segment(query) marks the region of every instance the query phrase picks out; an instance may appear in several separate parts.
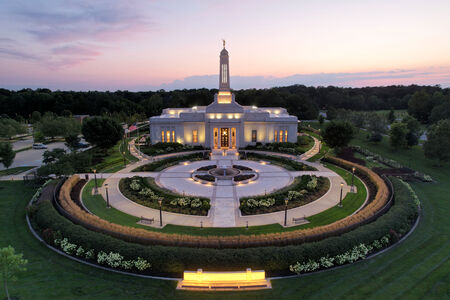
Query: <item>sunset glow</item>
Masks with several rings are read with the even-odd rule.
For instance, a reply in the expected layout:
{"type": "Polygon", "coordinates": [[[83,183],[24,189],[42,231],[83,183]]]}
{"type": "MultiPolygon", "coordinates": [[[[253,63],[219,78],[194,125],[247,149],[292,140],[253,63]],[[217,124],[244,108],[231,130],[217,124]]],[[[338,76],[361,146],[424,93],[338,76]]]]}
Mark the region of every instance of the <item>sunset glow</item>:
{"type": "Polygon", "coordinates": [[[450,2],[442,0],[418,1],[214,1],[139,1],[69,1],[63,4],[55,0],[41,1],[4,1],[0,3],[0,87],[12,89],[44,87],[65,90],[146,90],[188,88],[217,88],[219,72],[218,56],[222,46],[222,38],[226,39],[230,58],[231,88],[258,88],[293,84],[352,86],[403,84],[418,84],[450,86],[450,2]]]}

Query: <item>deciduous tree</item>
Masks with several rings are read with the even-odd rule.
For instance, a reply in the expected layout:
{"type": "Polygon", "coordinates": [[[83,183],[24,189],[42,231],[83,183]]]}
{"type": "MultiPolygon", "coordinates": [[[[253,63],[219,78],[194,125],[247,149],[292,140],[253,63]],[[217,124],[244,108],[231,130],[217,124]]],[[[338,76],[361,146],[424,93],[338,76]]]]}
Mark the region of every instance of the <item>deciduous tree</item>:
{"type": "Polygon", "coordinates": [[[102,148],[108,148],[112,147],[123,137],[124,131],[122,127],[118,122],[106,117],[92,117],[84,121],[82,127],[82,133],[84,136],[85,140],[94,145],[98,146],[102,148]]]}
{"type": "Polygon", "coordinates": [[[427,140],[424,144],[424,153],[426,157],[431,159],[438,160],[440,163],[445,162],[450,160],[450,120],[442,120],[437,123],[431,126],[428,131],[427,136],[427,140]]]}
{"type": "Polygon", "coordinates": [[[29,262],[25,259],[23,259],[23,254],[16,254],[14,248],[11,246],[9,246],[4,248],[0,249],[0,275],[2,279],[6,294],[8,300],[10,297],[8,287],[8,279],[13,281],[17,280],[16,274],[27,270],[24,266],[29,262]]]}

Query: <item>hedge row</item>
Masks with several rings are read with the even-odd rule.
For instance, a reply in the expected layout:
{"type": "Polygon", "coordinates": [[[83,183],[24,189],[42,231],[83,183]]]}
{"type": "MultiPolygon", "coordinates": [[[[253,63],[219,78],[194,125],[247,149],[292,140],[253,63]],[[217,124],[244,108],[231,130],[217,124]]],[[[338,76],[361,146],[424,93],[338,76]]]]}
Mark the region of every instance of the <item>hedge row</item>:
{"type": "Polygon", "coordinates": [[[195,270],[200,267],[206,270],[241,270],[248,267],[266,270],[269,276],[285,274],[289,273],[289,265],[293,264],[298,261],[314,260],[327,255],[332,256],[340,254],[361,243],[370,243],[390,233],[393,241],[399,238],[409,230],[417,217],[417,207],[410,192],[404,184],[398,179],[392,179],[396,195],[395,203],[389,211],[374,222],[360,227],[352,231],[336,237],[331,237],[317,242],[281,247],[266,247],[239,249],[217,249],[155,246],[146,246],[127,242],[103,234],[88,230],[79,225],[74,224],[62,216],[55,210],[50,201],[42,201],[29,213],[39,232],[45,231],[45,241],[52,243],[55,232],[67,238],[72,242],[82,246],[87,249],[93,249],[106,252],[120,252],[127,260],[138,256],[144,258],[152,264],[152,274],[179,275],[185,270],[195,270]]]}
{"type": "Polygon", "coordinates": [[[196,152],[198,153],[187,154],[181,153],[177,156],[175,156],[167,158],[152,162],[148,164],[144,165],[132,170],[132,172],[144,172],[149,171],[147,172],[159,171],[169,167],[177,164],[183,161],[190,160],[199,160],[203,159],[203,152],[196,152]]]}
{"type": "Polygon", "coordinates": [[[290,159],[288,158],[260,153],[252,152],[246,152],[248,153],[244,154],[243,153],[244,159],[255,160],[265,160],[270,162],[276,165],[279,165],[287,169],[298,171],[317,171],[317,169],[313,167],[307,165],[290,159]]]}

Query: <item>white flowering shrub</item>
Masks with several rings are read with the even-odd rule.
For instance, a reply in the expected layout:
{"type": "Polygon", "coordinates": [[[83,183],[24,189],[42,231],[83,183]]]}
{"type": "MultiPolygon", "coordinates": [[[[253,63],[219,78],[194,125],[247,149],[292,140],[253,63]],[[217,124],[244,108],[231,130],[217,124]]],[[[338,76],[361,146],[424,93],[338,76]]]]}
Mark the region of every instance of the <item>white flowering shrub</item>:
{"type": "Polygon", "coordinates": [[[135,267],[140,271],[142,271],[151,267],[151,264],[149,263],[144,259],[140,257],[138,257],[134,262],[135,267]]]}
{"type": "Polygon", "coordinates": [[[67,238],[65,238],[61,240],[57,239],[55,241],[55,245],[59,245],[62,251],[68,254],[74,254],[77,249],[77,245],[75,244],[70,243],[67,238]]]}
{"type": "Polygon", "coordinates": [[[139,192],[140,195],[146,196],[150,196],[154,195],[154,193],[151,189],[146,187],[147,188],[144,188],[140,191],[139,192]]]}
{"type": "Polygon", "coordinates": [[[94,259],[95,255],[95,251],[93,249],[89,249],[89,250],[85,252],[85,258],[89,260],[92,259],[94,259]]]}
{"type": "Polygon", "coordinates": [[[122,261],[121,266],[124,269],[129,270],[133,268],[134,266],[134,261],[129,260],[127,261],[122,261]]]}
{"type": "Polygon", "coordinates": [[[328,268],[334,266],[334,262],[335,258],[331,257],[331,259],[328,255],[325,257],[321,257],[319,261],[320,261],[320,265],[324,268],[328,268]]]}
{"type": "Polygon", "coordinates": [[[183,198],[177,198],[178,204],[180,206],[185,207],[189,206],[191,201],[190,200],[190,199],[186,197],[181,197],[183,198]]]}
{"type": "Polygon", "coordinates": [[[76,256],[80,256],[80,257],[84,255],[85,251],[82,246],[79,246],[76,252],[76,256]]]}
{"type": "Polygon", "coordinates": [[[130,186],[131,189],[135,191],[139,191],[141,187],[140,188],[140,184],[138,180],[132,180],[132,181],[129,186],[130,186]]]}
{"type": "Polygon", "coordinates": [[[259,207],[257,206],[259,206],[259,202],[256,200],[252,198],[248,199],[246,203],[249,208],[259,207]]]}
{"type": "Polygon", "coordinates": [[[306,262],[301,263],[297,262],[289,267],[290,271],[299,274],[307,272],[311,272],[316,270],[320,268],[326,269],[331,267],[335,265],[342,265],[346,263],[352,263],[356,261],[361,259],[365,259],[369,253],[370,253],[375,249],[380,249],[389,245],[390,236],[385,234],[380,240],[376,240],[372,242],[372,244],[367,245],[363,243],[355,246],[351,249],[342,254],[337,255],[333,257],[325,256],[327,257],[322,257],[317,261],[311,260],[311,259],[306,262]]]}
{"type": "Polygon", "coordinates": [[[273,198],[264,198],[266,199],[261,199],[259,202],[259,206],[266,207],[270,207],[274,205],[275,203],[275,199],[273,198]]]}
{"type": "Polygon", "coordinates": [[[178,204],[178,200],[176,199],[174,199],[170,201],[170,205],[175,206],[179,205],[178,204]]]}
{"type": "Polygon", "coordinates": [[[202,205],[202,201],[198,198],[196,198],[192,200],[190,204],[192,208],[197,208],[201,206],[202,205]]]}
{"type": "Polygon", "coordinates": [[[307,184],[307,189],[311,191],[315,190],[317,188],[318,182],[317,178],[316,176],[312,176],[310,181],[307,184]]]}
{"type": "Polygon", "coordinates": [[[111,252],[108,254],[102,251],[101,250],[97,255],[97,262],[100,264],[106,264],[110,266],[111,267],[116,268],[121,266],[123,257],[118,253],[111,252]]]}

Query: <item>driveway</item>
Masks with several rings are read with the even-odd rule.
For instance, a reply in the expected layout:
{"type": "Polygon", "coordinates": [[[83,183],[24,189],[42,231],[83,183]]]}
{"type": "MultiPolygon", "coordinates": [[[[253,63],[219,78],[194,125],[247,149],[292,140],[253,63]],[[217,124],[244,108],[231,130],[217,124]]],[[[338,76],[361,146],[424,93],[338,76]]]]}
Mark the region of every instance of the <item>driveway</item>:
{"type": "MultiPolygon", "coordinates": [[[[56,148],[62,148],[68,151],[68,149],[64,144],[64,142],[56,142],[47,145],[49,149],[32,149],[16,153],[16,156],[13,163],[9,168],[24,166],[42,166],[43,153],[47,150],[52,150],[56,148]]],[[[1,163],[0,165],[0,170],[7,169],[1,163]]],[[[19,141],[13,144],[28,141],[27,140],[23,141],[19,141]]]]}

